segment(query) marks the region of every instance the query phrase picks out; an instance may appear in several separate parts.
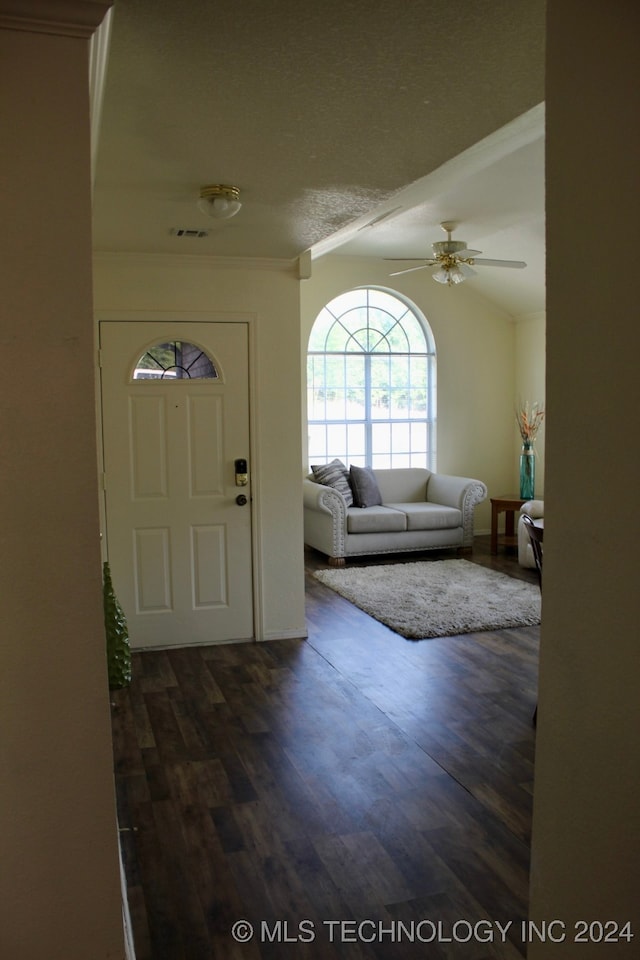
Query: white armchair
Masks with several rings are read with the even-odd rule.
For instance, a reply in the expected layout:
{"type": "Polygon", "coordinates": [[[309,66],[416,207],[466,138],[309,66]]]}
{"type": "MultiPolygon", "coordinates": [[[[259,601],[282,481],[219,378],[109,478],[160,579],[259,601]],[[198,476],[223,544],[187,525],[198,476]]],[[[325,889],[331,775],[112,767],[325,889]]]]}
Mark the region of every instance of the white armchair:
{"type": "Polygon", "coordinates": [[[534,568],[536,567],[528,532],[522,518],[524,514],[529,515],[537,526],[544,526],[544,501],[540,500],[530,500],[523,504],[519,511],[520,515],[518,523],[517,535],[518,539],[518,558],[519,564],[525,567],[534,568]]]}

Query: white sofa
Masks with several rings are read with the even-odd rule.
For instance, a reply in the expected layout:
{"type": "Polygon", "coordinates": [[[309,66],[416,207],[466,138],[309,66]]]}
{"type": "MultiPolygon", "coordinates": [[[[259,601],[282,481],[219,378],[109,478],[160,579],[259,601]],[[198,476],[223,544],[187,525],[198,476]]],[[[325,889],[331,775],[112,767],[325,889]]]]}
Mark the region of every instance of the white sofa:
{"type": "Polygon", "coordinates": [[[348,506],[345,497],[335,488],[318,482],[310,476],[303,479],[305,543],[327,555],[330,565],[343,566],[347,557],[375,554],[453,548],[470,551],[473,543],[474,507],[488,496],[485,484],[476,479],[438,474],[422,468],[397,468],[373,470],[383,504],[368,507],[348,506]]]}
{"type": "Polygon", "coordinates": [[[526,514],[531,517],[535,524],[539,526],[544,526],[544,501],[540,500],[529,500],[520,507],[517,532],[518,546],[518,561],[521,566],[531,568],[536,566],[531,546],[529,534],[521,517],[526,514]]]}

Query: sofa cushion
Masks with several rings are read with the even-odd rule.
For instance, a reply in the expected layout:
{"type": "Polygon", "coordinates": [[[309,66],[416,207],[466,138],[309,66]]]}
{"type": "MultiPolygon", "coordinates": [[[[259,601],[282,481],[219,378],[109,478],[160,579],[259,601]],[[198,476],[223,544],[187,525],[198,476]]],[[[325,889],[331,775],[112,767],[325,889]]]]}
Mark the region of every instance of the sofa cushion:
{"type": "Polygon", "coordinates": [[[455,528],[463,525],[462,513],[459,509],[426,502],[412,503],[390,503],[385,505],[395,510],[404,512],[407,518],[407,530],[429,530],[455,528]]]}
{"type": "Polygon", "coordinates": [[[328,464],[314,465],[311,466],[314,480],[319,483],[332,487],[342,494],[348,507],[353,505],[353,495],[349,480],[349,474],[345,464],[336,458],[328,464]]]}
{"type": "Polygon", "coordinates": [[[351,465],[349,477],[353,496],[353,502],[356,507],[366,508],[382,504],[382,499],[376,478],[372,468],[368,467],[363,468],[351,465]]]}
{"type": "Polygon", "coordinates": [[[407,530],[407,518],[404,512],[379,505],[374,505],[366,509],[350,508],[347,514],[347,533],[374,533],[401,532],[407,530]]]}
{"type": "Polygon", "coordinates": [[[425,468],[411,467],[409,468],[380,468],[375,470],[376,479],[382,496],[383,504],[392,503],[419,502],[427,500],[427,484],[433,473],[425,468]]]}

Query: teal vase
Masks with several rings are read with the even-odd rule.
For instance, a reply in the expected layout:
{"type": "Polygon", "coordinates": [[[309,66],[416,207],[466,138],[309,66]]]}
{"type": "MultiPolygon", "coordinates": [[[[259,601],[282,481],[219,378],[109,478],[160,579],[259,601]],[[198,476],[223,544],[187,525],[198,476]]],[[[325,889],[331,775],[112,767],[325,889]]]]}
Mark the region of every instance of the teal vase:
{"type": "Polygon", "coordinates": [[[126,617],[115,594],[112,583],[109,565],[106,561],[103,565],[103,595],[109,689],[119,689],[128,685],[131,680],[131,655],[126,617]]]}
{"type": "Polygon", "coordinates": [[[534,498],[535,488],[535,454],[532,447],[532,444],[525,441],[523,444],[520,459],[520,499],[525,500],[530,500],[534,498]]]}

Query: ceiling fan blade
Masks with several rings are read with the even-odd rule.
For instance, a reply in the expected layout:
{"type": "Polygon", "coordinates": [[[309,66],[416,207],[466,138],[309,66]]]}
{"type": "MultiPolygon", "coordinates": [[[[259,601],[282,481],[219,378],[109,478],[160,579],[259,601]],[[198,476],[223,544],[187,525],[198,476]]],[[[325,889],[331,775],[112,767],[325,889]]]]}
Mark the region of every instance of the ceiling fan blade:
{"type": "Polygon", "coordinates": [[[522,268],[526,267],[526,263],[522,261],[508,260],[498,260],[481,258],[483,259],[473,259],[473,265],[483,265],[514,268],[522,268]]]}
{"type": "Polygon", "coordinates": [[[470,257],[475,257],[483,252],[479,250],[465,249],[456,252],[455,256],[464,259],[470,257]]]}
{"type": "Polygon", "coordinates": [[[397,276],[401,275],[418,270],[420,270],[433,265],[434,262],[424,261],[418,266],[416,266],[399,271],[394,272],[388,275],[391,276],[397,276]]]}

